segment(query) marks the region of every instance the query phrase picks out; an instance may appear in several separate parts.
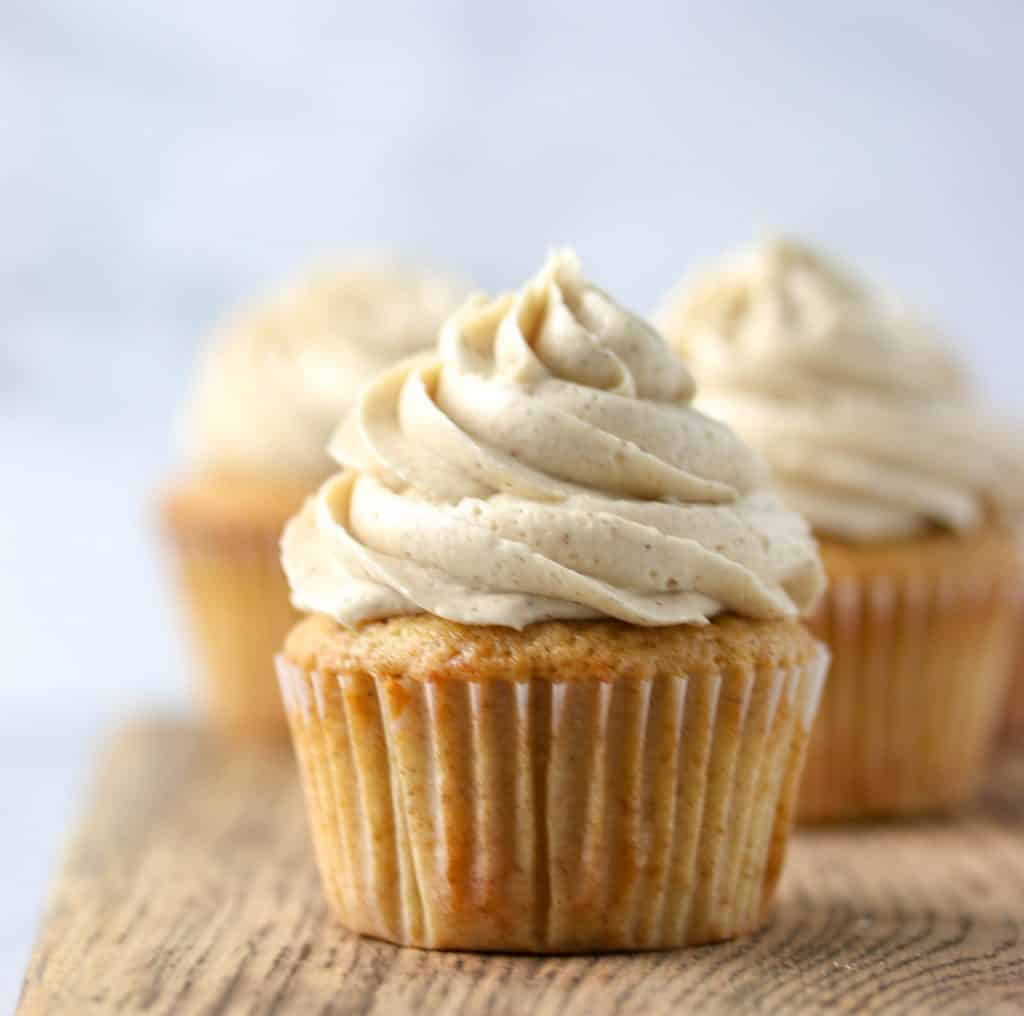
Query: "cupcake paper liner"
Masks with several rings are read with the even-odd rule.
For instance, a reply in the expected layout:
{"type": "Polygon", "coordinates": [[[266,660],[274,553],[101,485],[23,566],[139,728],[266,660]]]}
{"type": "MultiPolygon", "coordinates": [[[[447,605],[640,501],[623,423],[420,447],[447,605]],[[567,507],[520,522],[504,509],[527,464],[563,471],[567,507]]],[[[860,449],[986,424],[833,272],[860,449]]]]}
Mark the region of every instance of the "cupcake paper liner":
{"type": "Polygon", "coordinates": [[[1019,746],[1024,743],[1024,637],[1019,637],[1017,655],[1004,712],[1003,738],[1008,744],[1019,746]]]}
{"type": "Polygon", "coordinates": [[[781,872],[807,738],[825,676],[827,653],[822,649],[798,669],[726,669],[712,677],[557,681],[428,680],[308,671],[281,655],[277,670],[300,766],[319,866],[328,898],[343,923],[353,931],[415,947],[547,953],[664,948],[723,940],[759,926],[781,872]]]}
{"type": "Polygon", "coordinates": [[[298,615],[290,603],[287,583],[280,566],[277,539],[236,539],[201,538],[182,533],[172,535],[172,549],[182,604],[199,665],[201,694],[214,728],[230,737],[244,739],[285,739],[288,729],[275,679],[274,657],[298,615]]]}
{"type": "MultiPolygon", "coordinates": [[[[1024,745],[1024,577],[1018,589],[1017,612],[1017,636],[1001,730],[1004,746],[1011,749],[1024,745]]],[[[1021,570],[1024,576],[1024,533],[1018,531],[1016,547],[1021,570]]]]}
{"type": "Polygon", "coordinates": [[[1003,704],[1014,630],[1016,577],[1013,567],[994,567],[984,555],[975,564],[941,576],[913,575],[833,576],[824,603],[808,627],[829,646],[833,658],[829,679],[808,753],[798,819],[812,821],[882,817],[953,810],[969,801],[978,787],[1003,704]]]}
{"type": "Polygon", "coordinates": [[[1002,733],[1004,742],[1010,746],[1024,746],[1024,589],[1022,589],[1017,603],[1016,637],[1008,689],[1003,714],[1002,733]]]}

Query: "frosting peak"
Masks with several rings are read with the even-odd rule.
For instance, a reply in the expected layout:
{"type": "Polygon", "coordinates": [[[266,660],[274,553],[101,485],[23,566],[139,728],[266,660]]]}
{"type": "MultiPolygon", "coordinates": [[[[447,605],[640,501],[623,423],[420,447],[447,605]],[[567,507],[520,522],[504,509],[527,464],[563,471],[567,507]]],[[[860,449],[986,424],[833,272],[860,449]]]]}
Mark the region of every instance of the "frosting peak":
{"type": "Polygon", "coordinates": [[[348,470],[329,480],[286,530],[282,550],[296,605],[354,625],[368,619],[426,611],[458,622],[522,627],[538,619],[610,617],[642,625],[701,623],[724,609],[756,617],[790,616],[812,605],[822,586],[821,568],[806,526],[767,489],[767,466],[726,427],[692,409],[693,378],[651,327],[584,280],[576,256],[560,250],[522,291],[492,300],[474,296],[443,326],[437,352],[393,367],[367,386],[331,444],[332,455],[348,470]]]}
{"type": "Polygon", "coordinates": [[[259,305],[237,314],[220,328],[206,352],[186,421],[190,456],[202,468],[263,475],[285,475],[319,480],[330,471],[326,445],[332,430],[362,384],[388,364],[435,343],[439,325],[464,295],[459,285],[447,277],[397,263],[368,261],[341,268],[322,267],[300,278],[259,305]]]}
{"type": "Polygon", "coordinates": [[[819,532],[855,541],[913,536],[934,525],[957,531],[979,526],[988,514],[1019,510],[1024,486],[1024,455],[1009,429],[985,412],[968,373],[932,330],[823,255],[789,240],[772,240],[711,268],[670,296],[658,318],[672,344],[692,363],[702,388],[701,406],[727,420],[770,461],[787,502],[806,515],[819,532]]]}
{"type": "Polygon", "coordinates": [[[792,240],[777,237],[704,272],[677,293],[660,317],[668,336],[694,364],[704,388],[724,383],[787,395],[828,397],[837,384],[850,390],[932,398],[962,392],[969,382],[960,364],[935,336],[898,304],[870,290],[865,283],[825,255],[792,240]]]}

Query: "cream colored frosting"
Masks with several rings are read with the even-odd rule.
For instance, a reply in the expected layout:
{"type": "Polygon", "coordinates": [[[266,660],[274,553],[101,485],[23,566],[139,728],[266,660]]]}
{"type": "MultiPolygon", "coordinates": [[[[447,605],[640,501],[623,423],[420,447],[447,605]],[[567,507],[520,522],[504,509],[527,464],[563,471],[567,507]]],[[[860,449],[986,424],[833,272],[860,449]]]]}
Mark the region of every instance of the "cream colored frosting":
{"type": "Polygon", "coordinates": [[[670,296],[657,318],[669,340],[693,367],[703,390],[698,406],[726,420],[770,461],[786,502],[806,516],[818,533],[856,541],[908,537],[936,526],[958,532],[974,529],[992,515],[1012,519],[1020,512],[1024,490],[1024,452],[1017,432],[987,411],[966,371],[933,332],[825,257],[797,243],[775,239],[709,270],[670,296]]]}
{"type": "Polygon", "coordinates": [[[346,624],[425,611],[457,622],[521,627],[542,619],[607,617],[647,626],[702,623],[724,609],[758,619],[792,616],[813,606],[824,584],[821,566],[805,521],[784,507],[767,484],[767,466],[725,426],[692,409],[692,376],[651,327],[583,279],[577,258],[569,252],[555,252],[541,273],[517,294],[469,300],[442,328],[438,351],[389,369],[366,388],[332,442],[331,452],[346,470],[328,480],[284,531],[283,558],[297,608],[325,614],[346,624]]]}
{"type": "Polygon", "coordinates": [[[197,468],[267,475],[310,477],[315,482],[328,474],[332,465],[325,447],[339,418],[351,404],[360,386],[384,367],[435,343],[439,326],[466,293],[450,278],[391,262],[368,262],[337,269],[324,268],[310,273],[256,307],[237,314],[214,337],[205,354],[185,421],[187,454],[197,468]]]}

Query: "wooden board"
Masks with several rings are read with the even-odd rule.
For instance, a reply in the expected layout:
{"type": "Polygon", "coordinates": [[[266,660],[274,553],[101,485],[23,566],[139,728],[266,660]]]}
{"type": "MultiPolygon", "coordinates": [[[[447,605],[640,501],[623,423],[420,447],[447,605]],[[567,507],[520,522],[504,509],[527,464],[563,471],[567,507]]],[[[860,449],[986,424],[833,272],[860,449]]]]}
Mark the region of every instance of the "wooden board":
{"type": "Polygon", "coordinates": [[[94,795],[60,872],[25,982],[19,1011],[25,1016],[59,1013],[261,1014],[282,1013],[574,1013],[727,1012],[1024,1012],[1024,758],[1005,760],[978,810],[959,823],[932,822],[802,832],[794,842],[774,918],[760,934],[733,943],[671,953],[563,958],[506,957],[418,952],[352,936],[334,922],[322,901],[307,834],[299,786],[287,751],[229,752],[187,726],[153,722],[133,727],[117,738],[106,753],[94,795]]]}

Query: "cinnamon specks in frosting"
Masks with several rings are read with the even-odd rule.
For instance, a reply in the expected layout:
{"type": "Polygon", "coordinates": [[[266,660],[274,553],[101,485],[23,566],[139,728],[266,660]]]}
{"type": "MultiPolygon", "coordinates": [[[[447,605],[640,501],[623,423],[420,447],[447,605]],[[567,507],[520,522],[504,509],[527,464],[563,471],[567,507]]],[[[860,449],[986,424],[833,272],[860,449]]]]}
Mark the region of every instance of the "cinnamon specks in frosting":
{"type": "Polygon", "coordinates": [[[816,550],[803,519],[783,506],[770,486],[766,465],[729,428],[692,408],[694,378],[652,328],[584,279],[576,256],[560,250],[521,291],[494,299],[472,298],[443,326],[437,352],[386,371],[366,388],[331,443],[332,455],[345,470],[326,482],[286,530],[282,550],[296,605],[352,626],[373,619],[426,612],[456,622],[520,628],[544,619],[614,618],[637,625],[701,624],[724,610],[767,619],[793,616],[812,607],[824,582],[816,550]]]}

